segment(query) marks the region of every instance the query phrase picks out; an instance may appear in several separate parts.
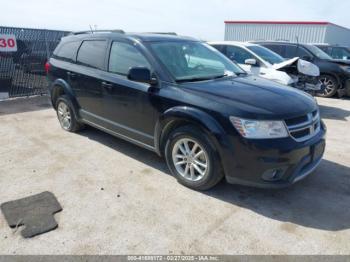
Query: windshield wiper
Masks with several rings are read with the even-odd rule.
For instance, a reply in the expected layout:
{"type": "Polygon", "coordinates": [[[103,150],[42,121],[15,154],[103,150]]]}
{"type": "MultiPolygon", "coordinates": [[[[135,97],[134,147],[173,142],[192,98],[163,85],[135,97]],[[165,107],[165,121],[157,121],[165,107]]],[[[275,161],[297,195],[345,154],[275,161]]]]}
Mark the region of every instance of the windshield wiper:
{"type": "Polygon", "coordinates": [[[219,75],[207,77],[195,77],[191,78],[177,79],[176,80],[177,83],[188,82],[204,81],[209,80],[217,79],[222,78],[228,76],[228,74],[221,74],[223,75],[219,75]]]}
{"type": "Polygon", "coordinates": [[[237,76],[247,75],[249,73],[245,72],[239,72],[235,73],[237,76]]]}

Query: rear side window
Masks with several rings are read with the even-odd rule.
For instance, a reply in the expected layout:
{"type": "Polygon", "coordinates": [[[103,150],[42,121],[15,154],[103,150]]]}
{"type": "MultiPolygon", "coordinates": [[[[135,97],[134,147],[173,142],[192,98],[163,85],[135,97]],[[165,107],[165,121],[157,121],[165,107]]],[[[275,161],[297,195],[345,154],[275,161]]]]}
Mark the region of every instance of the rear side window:
{"type": "Polygon", "coordinates": [[[111,49],[109,63],[109,72],[115,73],[127,76],[128,72],[131,67],[146,67],[150,69],[152,68],[146,59],[137,48],[129,44],[120,42],[113,42],[111,49]]]}
{"type": "Polygon", "coordinates": [[[104,67],[105,57],[107,46],[107,42],[103,40],[88,40],[83,42],[78,52],[77,61],[79,63],[83,65],[99,69],[103,69],[104,67]]]}
{"type": "Polygon", "coordinates": [[[55,57],[64,60],[71,62],[75,62],[77,51],[81,43],[82,42],[76,41],[75,42],[71,42],[63,43],[59,46],[57,48],[53,53],[55,57]]]}

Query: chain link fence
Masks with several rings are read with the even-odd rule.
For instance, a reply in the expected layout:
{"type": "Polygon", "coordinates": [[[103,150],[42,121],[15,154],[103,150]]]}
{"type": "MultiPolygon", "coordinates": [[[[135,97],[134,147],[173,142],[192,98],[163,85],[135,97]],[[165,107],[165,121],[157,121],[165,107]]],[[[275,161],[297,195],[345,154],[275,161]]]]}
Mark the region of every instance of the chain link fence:
{"type": "Polygon", "coordinates": [[[0,98],[28,96],[35,95],[41,95],[47,93],[47,82],[45,74],[45,64],[59,42],[61,38],[70,33],[65,31],[61,31],[37,29],[18,28],[10,27],[0,27],[0,35],[11,35],[15,36],[17,47],[17,51],[11,52],[0,52],[0,98]]]}

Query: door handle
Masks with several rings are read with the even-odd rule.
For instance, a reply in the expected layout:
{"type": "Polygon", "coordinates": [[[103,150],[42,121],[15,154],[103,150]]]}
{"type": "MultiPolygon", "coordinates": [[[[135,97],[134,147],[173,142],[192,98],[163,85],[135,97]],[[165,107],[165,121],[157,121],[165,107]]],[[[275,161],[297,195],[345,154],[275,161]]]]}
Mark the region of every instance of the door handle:
{"type": "Polygon", "coordinates": [[[110,91],[112,90],[113,86],[113,84],[105,82],[102,82],[102,86],[110,91]]]}
{"type": "Polygon", "coordinates": [[[73,78],[77,76],[76,74],[71,72],[67,72],[67,74],[68,76],[73,78]]]}

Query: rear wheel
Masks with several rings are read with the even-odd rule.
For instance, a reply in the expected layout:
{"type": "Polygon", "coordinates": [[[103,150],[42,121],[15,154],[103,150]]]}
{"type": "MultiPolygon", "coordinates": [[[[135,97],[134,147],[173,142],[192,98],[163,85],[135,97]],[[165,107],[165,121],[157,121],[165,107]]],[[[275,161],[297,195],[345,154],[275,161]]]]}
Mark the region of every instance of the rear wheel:
{"type": "Polygon", "coordinates": [[[169,137],[166,144],[165,151],[166,161],[171,172],[177,179],[180,183],[188,187],[198,190],[206,190],[211,188],[217,184],[223,177],[223,173],[219,159],[211,142],[207,135],[199,129],[193,126],[185,126],[177,129],[172,132],[169,137]]]}
{"type": "Polygon", "coordinates": [[[319,94],[319,96],[328,98],[333,97],[336,93],[337,92],[339,83],[335,77],[327,75],[321,75],[319,79],[319,81],[323,84],[325,88],[323,93],[319,94]]]}
{"type": "Polygon", "coordinates": [[[76,118],[74,113],[72,104],[67,96],[63,95],[58,98],[56,102],[57,114],[58,119],[62,128],[63,129],[70,132],[76,132],[82,129],[84,125],[78,122],[76,118]]]}

